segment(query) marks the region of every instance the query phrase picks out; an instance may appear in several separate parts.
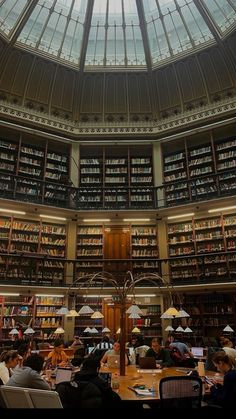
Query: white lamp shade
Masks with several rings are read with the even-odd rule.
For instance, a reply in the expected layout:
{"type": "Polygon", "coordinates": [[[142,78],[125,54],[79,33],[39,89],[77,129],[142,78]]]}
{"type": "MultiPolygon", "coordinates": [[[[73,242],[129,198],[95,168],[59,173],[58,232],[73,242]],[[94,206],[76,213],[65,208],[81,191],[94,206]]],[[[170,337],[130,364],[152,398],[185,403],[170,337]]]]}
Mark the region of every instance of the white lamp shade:
{"type": "Polygon", "coordinates": [[[183,318],[190,317],[190,315],[184,310],[180,309],[176,317],[177,318],[183,318]]]}
{"type": "Polygon", "coordinates": [[[131,312],[129,316],[128,317],[132,319],[137,319],[141,318],[139,314],[136,312],[131,312]]]}
{"type": "Polygon", "coordinates": [[[132,333],[140,333],[141,332],[139,328],[135,326],[132,330],[132,333]]]}
{"type": "Polygon", "coordinates": [[[69,311],[68,316],[75,317],[79,316],[79,315],[76,310],[73,309],[69,311]]]}
{"type": "Polygon", "coordinates": [[[70,313],[67,307],[63,306],[58,310],[57,309],[56,315],[68,315],[70,313]]]}
{"type": "Polygon", "coordinates": [[[94,313],[94,310],[87,305],[82,306],[81,308],[78,312],[79,315],[85,315],[89,314],[87,315],[94,313]]]}
{"type": "Polygon", "coordinates": [[[86,330],[85,328],[84,333],[91,333],[91,328],[90,327],[86,327],[86,330]]]}
{"type": "Polygon", "coordinates": [[[19,332],[18,331],[16,328],[13,328],[9,333],[9,335],[18,335],[19,332]]]}
{"type": "Polygon", "coordinates": [[[174,331],[179,332],[184,332],[184,330],[182,326],[180,326],[174,331]]]}
{"type": "Polygon", "coordinates": [[[62,327],[58,327],[55,331],[54,333],[57,334],[64,334],[65,332],[65,331],[62,327]]]}
{"type": "Polygon", "coordinates": [[[165,331],[174,331],[174,328],[171,326],[167,326],[165,329],[165,331]]]}
{"type": "Polygon", "coordinates": [[[186,333],[192,333],[193,331],[191,328],[187,327],[184,329],[185,334],[186,333]]]}
{"type": "Polygon", "coordinates": [[[176,308],[172,306],[168,308],[160,317],[163,319],[169,319],[177,317],[177,316],[179,313],[179,311],[175,309],[176,308]]]}
{"type": "Polygon", "coordinates": [[[140,314],[142,315],[143,313],[141,309],[135,304],[132,304],[126,311],[127,314],[136,313],[140,314]]]}
{"type": "Polygon", "coordinates": [[[107,333],[111,332],[109,328],[107,327],[105,327],[102,329],[102,333],[107,333]]]}
{"type": "Polygon", "coordinates": [[[30,327],[28,327],[24,332],[24,334],[28,335],[33,334],[36,332],[30,327]]]}
{"type": "Polygon", "coordinates": [[[222,330],[225,332],[234,332],[234,330],[228,325],[222,330]]]}
{"type": "Polygon", "coordinates": [[[99,311],[95,311],[91,316],[92,319],[100,319],[104,317],[104,315],[99,311]]]}
{"type": "Polygon", "coordinates": [[[120,334],[121,332],[121,331],[120,327],[119,327],[116,332],[116,334],[120,334]]]}
{"type": "Polygon", "coordinates": [[[98,331],[94,326],[90,331],[90,333],[94,334],[98,333],[98,331]]]}

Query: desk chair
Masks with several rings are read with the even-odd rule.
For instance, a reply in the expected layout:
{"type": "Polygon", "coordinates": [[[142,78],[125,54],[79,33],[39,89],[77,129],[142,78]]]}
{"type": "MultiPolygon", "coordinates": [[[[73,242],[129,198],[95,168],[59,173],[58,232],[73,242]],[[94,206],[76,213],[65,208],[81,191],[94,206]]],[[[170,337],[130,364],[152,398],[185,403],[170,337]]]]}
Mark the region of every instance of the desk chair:
{"type": "Polygon", "coordinates": [[[18,387],[8,386],[0,386],[0,393],[3,406],[1,407],[10,408],[63,408],[60,398],[57,392],[48,390],[34,389],[18,387]]]}
{"type": "Polygon", "coordinates": [[[186,376],[177,376],[173,377],[165,377],[161,379],[159,384],[160,402],[160,408],[201,408],[202,394],[202,381],[200,377],[186,376]]]}

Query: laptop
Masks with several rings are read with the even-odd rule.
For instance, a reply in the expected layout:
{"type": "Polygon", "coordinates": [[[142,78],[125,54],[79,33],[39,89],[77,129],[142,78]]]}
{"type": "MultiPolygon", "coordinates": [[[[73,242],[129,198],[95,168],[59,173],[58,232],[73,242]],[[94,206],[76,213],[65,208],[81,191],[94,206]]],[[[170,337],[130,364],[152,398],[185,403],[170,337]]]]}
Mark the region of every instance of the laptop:
{"type": "Polygon", "coordinates": [[[66,368],[62,368],[58,367],[56,372],[55,383],[56,384],[58,384],[62,382],[67,382],[71,381],[72,375],[72,369],[66,368]]]}
{"type": "Polygon", "coordinates": [[[191,350],[191,354],[192,352],[193,356],[198,358],[203,357],[203,352],[204,348],[202,347],[192,347],[191,350]]]}
{"type": "Polygon", "coordinates": [[[108,355],[107,360],[108,368],[119,368],[120,366],[120,355],[108,355]]]}
{"type": "Polygon", "coordinates": [[[142,369],[156,369],[156,361],[154,357],[142,357],[140,358],[139,359],[139,367],[142,369]]]}

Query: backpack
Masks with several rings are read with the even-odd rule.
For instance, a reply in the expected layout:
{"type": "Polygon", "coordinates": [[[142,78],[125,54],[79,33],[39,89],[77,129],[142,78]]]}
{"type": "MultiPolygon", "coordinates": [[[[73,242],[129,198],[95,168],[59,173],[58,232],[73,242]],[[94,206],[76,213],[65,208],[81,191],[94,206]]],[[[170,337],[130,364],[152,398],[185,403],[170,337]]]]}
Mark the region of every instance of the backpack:
{"type": "Polygon", "coordinates": [[[173,360],[175,364],[181,363],[185,358],[181,353],[179,349],[177,347],[173,346],[169,348],[170,352],[170,356],[172,360],[173,360]]]}

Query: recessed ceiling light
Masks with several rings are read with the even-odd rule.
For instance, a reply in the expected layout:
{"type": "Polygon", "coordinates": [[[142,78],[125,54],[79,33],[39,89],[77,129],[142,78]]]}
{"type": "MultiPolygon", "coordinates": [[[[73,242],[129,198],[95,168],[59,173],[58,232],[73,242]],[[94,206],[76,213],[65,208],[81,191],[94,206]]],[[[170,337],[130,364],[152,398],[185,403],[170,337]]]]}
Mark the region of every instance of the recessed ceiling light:
{"type": "Polygon", "coordinates": [[[19,214],[24,215],[27,213],[23,211],[21,211],[8,209],[0,208],[0,211],[3,212],[7,212],[15,214],[19,214]]]}
{"type": "Polygon", "coordinates": [[[170,219],[182,218],[194,216],[195,213],[188,213],[179,215],[168,216],[167,219],[171,220],[170,219]]]}
{"type": "Polygon", "coordinates": [[[208,213],[220,212],[223,211],[236,209],[236,205],[232,206],[224,207],[221,208],[213,209],[208,210],[208,213]]]}
{"type": "Polygon", "coordinates": [[[42,218],[54,219],[57,220],[65,221],[68,220],[64,217],[51,216],[51,215],[40,214],[39,216],[42,218]]]}

